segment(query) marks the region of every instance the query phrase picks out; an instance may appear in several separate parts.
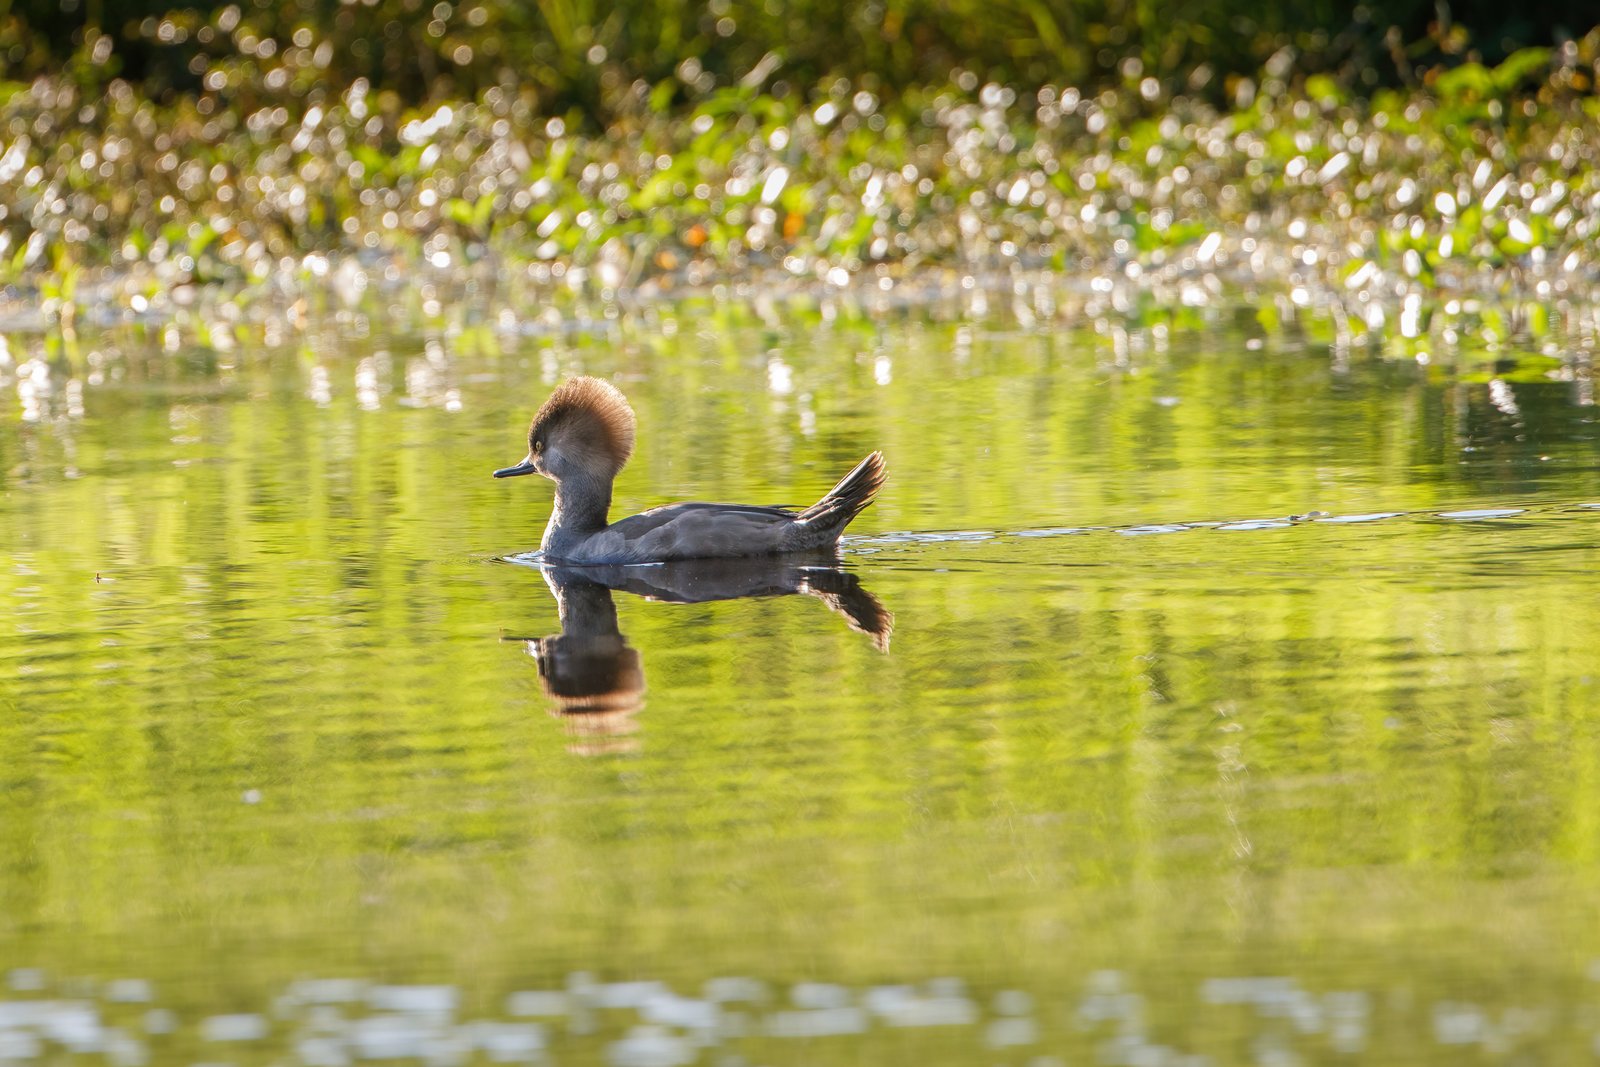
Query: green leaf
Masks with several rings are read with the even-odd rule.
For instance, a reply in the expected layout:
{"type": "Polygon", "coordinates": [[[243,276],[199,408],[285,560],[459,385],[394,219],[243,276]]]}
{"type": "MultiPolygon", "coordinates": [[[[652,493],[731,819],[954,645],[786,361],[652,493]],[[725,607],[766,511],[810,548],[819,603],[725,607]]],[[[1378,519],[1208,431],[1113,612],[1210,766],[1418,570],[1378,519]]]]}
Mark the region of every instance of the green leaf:
{"type": "Polygon", "coordinates": [[[1502,94],[1513,89],[1526,78],[1543,72],[1549,65],[1551,53],[1549,48],[1531,47],[1518,50],[1510,55],[1500,64],[1493,69],[1493,82],[1502,94]]]}
{"type": "Polygon", "coordinates": [[[487,234],[491,217],[495,203],[495,198],[491,195],[483,195],[474,203],[471,219],[471,225],[477,232],[487,234]]]}
{"type": "Polygon", "coordinates": [[[1452,101],[1475,100],[1497,95],[1496,80],[1483,65],[1470,61],[1443,73],[1435,80],[1434,87],[1441,99],[1452,101]]]}
{"type": "Polygon", "coordinates": [[[1342,88],[1334,78],[1325,74],[1316,74],[1307,78],[1305,85],[1306,94],[1316,100],[1323,108],[1331,108],[1344,102],[1345,96],[1342,88]]]}
{"type": "Polygon", "coordinates": [[[649,108],[651,112],[658,115],[666,113],[676,95],[677,89],[675,81],[671,79],[665,79],[656,85],[649,96],[649,108]]]}
{"type": "Polygon", "coordinates": [[[190,242],[189,249],[190,254],[197,258],[219,237],[217,231],[208,225],[204,225],[197,236],[190,242]]]}
{"type": "Polygon", "coordinates": [[[570,139],[563,139],[555,144],[552,152],[547,161],[545,175],[553,182],[559,182],[563,179],[574,152],[574,145],[570,139]]]}

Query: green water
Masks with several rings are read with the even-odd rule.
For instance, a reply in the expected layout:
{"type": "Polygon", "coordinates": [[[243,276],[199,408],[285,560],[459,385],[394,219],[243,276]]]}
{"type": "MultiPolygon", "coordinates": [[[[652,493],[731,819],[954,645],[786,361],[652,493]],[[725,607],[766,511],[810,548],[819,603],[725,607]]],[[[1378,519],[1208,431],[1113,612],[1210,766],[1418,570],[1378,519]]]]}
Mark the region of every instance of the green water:
{"type": "Polygon", "coordinates": [[[585,1064],[1573,1063],[1593,1056],[1600,1011],[1600,431],[1581,352],[1465,352],[1431,361],[1330,348],[1296,329],[1263,332],[1245,310],[1177,318],[1131,335],[908,310],[878,316],[746,315],[688,307],[628,314],[618,326],[561,334],[381,332],[341,323],[216,350],[130,332],[74,341],[13,337],[0,430],[0,678],[0,1059],[57,1063],[330,1063],[403,1054],[413,1061],[585,1064]],[[886,652],[813,595],[677,604],[603,591],[641,679],[603,714],[562,715],[523,639],[562,633],[552,589],[519,554],[535,547],[551,500],[546,482],[488,477],[522,455],[527,417],[555,382],[576,371],[612,377],[640,414],[639,451],[617,485],[617,515],[680,498],[807,504],[871,448],[885,451],[892,480],[846,544],[847,576],[895,617],[886,652]]]}

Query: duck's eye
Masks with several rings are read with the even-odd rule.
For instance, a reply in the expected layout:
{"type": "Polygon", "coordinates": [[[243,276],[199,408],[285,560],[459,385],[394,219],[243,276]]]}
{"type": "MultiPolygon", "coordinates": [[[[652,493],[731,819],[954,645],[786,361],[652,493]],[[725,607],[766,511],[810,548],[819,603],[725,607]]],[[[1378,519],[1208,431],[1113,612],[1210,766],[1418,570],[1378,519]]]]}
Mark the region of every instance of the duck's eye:
{"type": "Polygon", "coordinates": [[[537,453],[542,452],[544,445],[544,441],[541,439],[535,439],[532,443],[532,452],[537,453]]]}

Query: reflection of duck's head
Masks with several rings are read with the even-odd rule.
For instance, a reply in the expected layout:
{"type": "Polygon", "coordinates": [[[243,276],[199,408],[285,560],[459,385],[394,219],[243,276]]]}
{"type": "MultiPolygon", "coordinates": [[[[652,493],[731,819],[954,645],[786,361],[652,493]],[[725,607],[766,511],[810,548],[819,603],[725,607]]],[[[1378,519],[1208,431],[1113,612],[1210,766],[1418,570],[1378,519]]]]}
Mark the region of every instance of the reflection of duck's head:
{"type": "Polygon", "coordinates": [[[542,688],[553,703],[552,712],[567,722],[569,733],[589,739],[581,748],[585,752],[611,751],[615,746],[602,739],[630,733],[637,728],[633,717],[642,709],[645,684],[641,657],[620,632],[610,589],[588,581],[553,581],[545,575],[556,597],[562,625],[562,634],[526,640],[527,648],[536,659],[542,688]]]}
{"type": "Polygon", "coordinates": [[[529,453],[519,464],[493,472],[497,479],[536,473],[559,483],[566,479],[610,483],[631,457],[635,436],[635,416],[624,395],[606,381],[589,377],[575,377],[558,388],[537,412],[529,428],[529,453]]]}
{"type": "Polygon", "coordinates": [[[641,708],[644,679],[640,655],[619,633],[610,638],[564,634],[530,641],[544,691],[556,702],[562,715],[620,712],[632,714],[641,708]]]}

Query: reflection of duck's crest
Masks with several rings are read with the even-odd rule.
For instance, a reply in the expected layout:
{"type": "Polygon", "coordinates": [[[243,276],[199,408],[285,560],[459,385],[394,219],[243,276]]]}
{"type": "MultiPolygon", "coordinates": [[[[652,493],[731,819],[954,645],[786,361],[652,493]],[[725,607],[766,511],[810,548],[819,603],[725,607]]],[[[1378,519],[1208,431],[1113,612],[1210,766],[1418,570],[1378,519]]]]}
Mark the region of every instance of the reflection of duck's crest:
{"type": "Polygon", "coordinates": [[[612,639],[561,635],[530,640],[530,650],[536,659],[542,684],[548,695],[558,701],[562,712],[568,714],[587,714],[616,711],[636,712],[642,705],[640,698],[644,688],[642,665],[638,652],[619,635],[612,639]]]}

